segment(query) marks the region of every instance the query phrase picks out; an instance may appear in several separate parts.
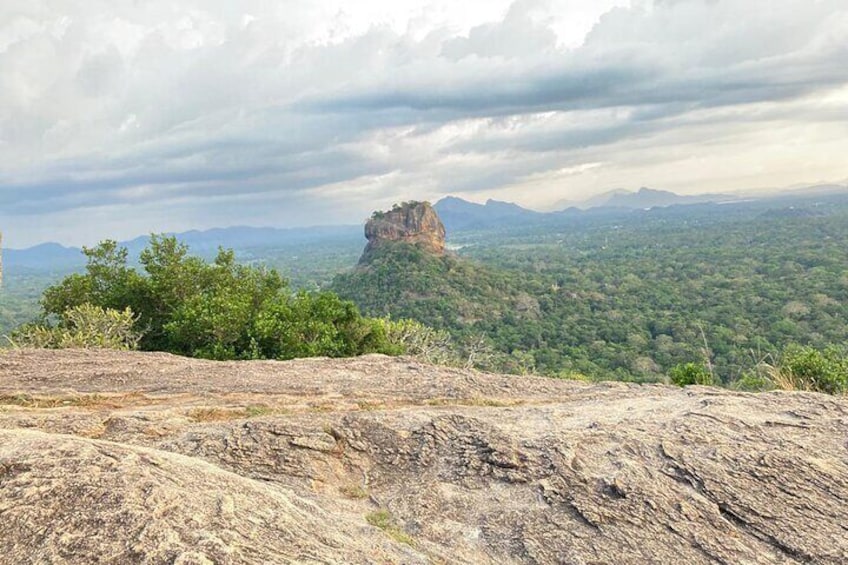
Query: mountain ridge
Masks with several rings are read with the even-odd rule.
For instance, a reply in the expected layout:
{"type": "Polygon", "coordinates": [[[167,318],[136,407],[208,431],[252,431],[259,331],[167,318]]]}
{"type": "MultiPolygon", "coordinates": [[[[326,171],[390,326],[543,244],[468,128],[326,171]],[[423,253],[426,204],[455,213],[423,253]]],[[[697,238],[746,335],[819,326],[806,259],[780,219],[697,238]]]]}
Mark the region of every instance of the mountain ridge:
{"type": "Polygon", "coordinates": [[[494,223],[511,224],[536,219],[543,216],[543,213],[527,209],[513,203],[488,199],[484,205],[468,201],[458,197],[448,196],[438,201],[433,207],[436,211],[449,232],[488,227],[494,223]]]}
{"type": "MultiPolygon", "coordinates": [[[[319,226],[303,228],[282,228],[237,226],[163,234],[173,236],[190,247],[193,253],[206,257],[212,257],[220,247],[239,249],[248,249],[256,247],[283,246],[294,246],[306,242],[337,241],[342,239],[349,240],[360,237],[361,225],[340,225],[336,226],[319,226]]],[[[4,266],[8,269],[64,271],[83,267],[86,263],[81,247],[67,246],[53,242],[49,242],[22,249],[3,249],[4,266]]],[[[118,242],[120,246],[127,247],[132,262],[136,259],[141,250],[148,246],[150,238],[148,234],[131,239],[118,242]]]]}
{"type": "MultiPolygon", "coordinates": [[[[616,189],[580,202],[570,202],[568,207],[560,210],[545,212],[528,209],[514,203],[490,199],[484,204],[474,203],[455,196],[446,196],[433,205],[449,233],[459,231],[525,224],[529,222],[554,220],[570,216],[603,215],[654,208],[703,204],[722,204],[758,201],[804,199],[847,193],[848,186],[836,184],[820,184],[799,189],[754,193],[750,195],[710,194],[688,196],[643,187],[638,192],[616,189]]],[[[207,256],[214,255],[218,247],[239,249],[258,247],[295,245],[305,242],[344,240],[352,242],[360,238],[362,225],[341,225],[288,228],[237,226],[167,233],[190,245],[194,252],[207,256]]],[[[9,270],[22,269],[61,271],[81,268],[85,263],[80,247],[68,246],[55,242],[46,242],[34,246],[3,249],[4,266],[9,270]]],[[[150,236],[145,235],[119,242],[134,256],[147,245],[150,236]]]]}

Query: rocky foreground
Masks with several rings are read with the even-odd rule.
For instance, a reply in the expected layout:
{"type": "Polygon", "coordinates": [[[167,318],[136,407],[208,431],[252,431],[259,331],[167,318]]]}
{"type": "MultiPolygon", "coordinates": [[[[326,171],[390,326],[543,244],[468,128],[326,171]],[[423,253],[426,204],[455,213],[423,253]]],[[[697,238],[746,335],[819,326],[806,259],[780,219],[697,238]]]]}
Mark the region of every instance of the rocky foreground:
{"type": "Polygon", "coordinates": [[[686,389],[620,384],[588,384],[467,372],[376,356],[349,360],[219,363],[189,360],[161,354],[41,351],[0,353],[0,563],[173,563],[182,565],[256,563],[848,563],[848,400],[813,394],[777,393],[750,395],[698,387],[686,389]]]}

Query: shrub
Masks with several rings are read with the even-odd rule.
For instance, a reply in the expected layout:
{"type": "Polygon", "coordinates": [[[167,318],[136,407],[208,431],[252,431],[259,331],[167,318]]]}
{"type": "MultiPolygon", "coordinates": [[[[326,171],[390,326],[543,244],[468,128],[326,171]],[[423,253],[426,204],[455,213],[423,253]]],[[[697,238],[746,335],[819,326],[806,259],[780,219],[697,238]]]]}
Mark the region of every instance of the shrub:
{"type": "Polygon", "coordinates": [[[554,377],[561,380],[575,381],[584,382],[591,382],[591,378],[581,373],[571,370],[565,369],[554,375],[554,377]]]}
{"type": "Polygon", "coordinates": [[[127,308],[122,311],[85,304],[72,307],[65,311],[59,324],[53,327],[48,324],[34,324],[23,326],[14,332],[10,340],[16,347],[50,348],[54,349],[77,348],[99,348],[125,350],[136,349],[142,334],[134,329],[136,318],[131,309],[127,308]]]}
{"type": "Polygon", "coordinates": [[[314,294],[299,291],[295,296],[269,304],[258,313],[253,325],[253,331],[263,352],[271,358],[283,359],[318,356],[345,357],[371,353],[392,353],[385,337],[384,329],[380,323],[362,317],[353,302],[342,300],[335,294],[325,292],[314,294]]]}
{"type": "Polygon", "coordinates": [[[733,388],[740,391],[753,392],[763,392],[775,389],[775,385],[773,381],[760,370],[755,370],[744,373],[740,379],[733,383],[733,388]]]}
{"type": "Polygon", "coordinates": [[[844,351],[839,348],[832,346],[823,350],[795,345],[791,345],[784,350],[777,364],[766,366],[766,372],[772,381],[779,389],[819,392],[830,394],[843,394],[848,392],[848,360],[844,351]]]}
{"type": "Polygon", "coordinates": [[[37,349],[56,348],[56,333],[55,328],[45,325],[30,323],[21,326],[14,330],[11,335],[6,338],[13,347],[22,348],[32,348],[37,349]]]}
{"type": "Polygon", "coordinates": [[[690,362],[690,363],[675,365],[669,372],[669,376],[672,383],[678,386],[701,385],[709,386],[714,385],[714,380],[712,375],[708,369],[702,365],[690,362]]]}
{"type": "Polygon", "coordinates": [[[409,355],[430,363],[448,365],[459,365],[459,359],[450,334],[444,330],[437,330],[410,319],[396,320],[385,318],[376,321],[382,326],[385,335],[386,341],[395,354],[402,354],[409,355]]]}

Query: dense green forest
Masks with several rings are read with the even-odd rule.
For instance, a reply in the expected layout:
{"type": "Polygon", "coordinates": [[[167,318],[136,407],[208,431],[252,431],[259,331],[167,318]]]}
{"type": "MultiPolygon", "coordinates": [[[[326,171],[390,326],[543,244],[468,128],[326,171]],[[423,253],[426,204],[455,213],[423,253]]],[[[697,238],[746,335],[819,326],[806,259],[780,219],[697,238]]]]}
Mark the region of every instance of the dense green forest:
{"type": "Polygon", "coordinates": [[[514,227],[460,235],[452,241],[463,244],[460,254],[468,263],[454,258],[415,257],[409,250],[394,250],[370,268],[337,277],[332,289],[358,303],[365,313],[408,317],[449,330],[460,338],[482,333],[496,351],[513,358],[512,368],[517,364],[547,375],[579,373],[595,377],[645,381],[661,379],[673,366],[691,362],[711,366],[720,380],[730,384],[767,357],[794,343],[822,347],[845,344],[848,309],[848,201],[838,199],[824,204],[812,202],[782,206],[690,206],[514,227]]]}
{"type": "MultiPolygon", "coordinates": [[[[286,291],[330,289],[355,302],[365,316],[411,318],[438,329],[447,329],[458,343],[484,343],[492,353],[482,365],[495,370],[645,381],[663,380],[673,367],[689,363],[711,367],[722,383],[733,383],[761,361],[776,355],[792,343],[822,348],[848,344],[848,197],[834,196],[718,205],[681,206],[643,211],[614,211],[550,215],[522,224],[448,234],[448,242],[457,252],[438,258],[402,245],[385,251],[366,269],[354,269],[364,240],[235,250],[238,262],[275,267],[291,282],[286,291]]],[[[62,279],[59,274],[7,273],[0,312],[1,332],[38,315],[38,298],[45,287],[62,279]]]]}
{"type": "Polygon", "coordinates": [[[60,275],[51,273],[37,272],[26,272],[14,273],[12,277],[7,271],[3,281],[3,287],[0,291],[0,336],[7,335],[16,327],[24,323],[30,322],[38,315],[39,307],[39,300],[44,289],[58,279],[60,275]]]}

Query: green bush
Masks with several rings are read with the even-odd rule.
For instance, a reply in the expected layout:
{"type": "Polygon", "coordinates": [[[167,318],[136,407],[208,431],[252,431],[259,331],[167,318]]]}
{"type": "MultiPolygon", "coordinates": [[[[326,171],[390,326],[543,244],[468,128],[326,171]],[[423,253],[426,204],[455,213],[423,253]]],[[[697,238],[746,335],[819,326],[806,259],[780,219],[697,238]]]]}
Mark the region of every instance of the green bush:
{"type": "Polygon", "coordinates": [[[343,357],[375,352],[397,354],[399,349],[388,341],[385,326],[379,321],[362,317],[354,304],[331,293],[294,293],[276,270],[237,264],[233,251],[221,249],[212,264],[188,255],[188,248],[174,238],[154,235],[140,257],[143,273],[127,265],[127,251],[111,240],[84,251],[89,260],[85,273],[72,275],[46,290],[42,298],[44,319],[60,318],[62,322],[55,328],[43,325],[20,328],[16,339],[33,346],[50,347],[78,346],[131,347],[220,360],[235,359],[286,359],[316,356],[343,357]],[[115,319],[116,311],[127,313],[123,318],[115,319]]]}
{"type": "Polygon", "coordinates": [[[53,349],[57,348],[56,344],[57,340],[55,328],[43,324],[33,323],[27,323],[16,328],[11,334],[5,338],[12,346],[18,348],[53,349]]]}
{"type": "Polygon", "coordinates": [[[672,383],[678,386],[700,385],[713,386],[714,382],[713,376],[707,368],[699,363],[690,363],[675,365],[669,372],[669,376],[672,383]]]}
{"type": "Polygon", "coordinates": [[[377,321],[362,318],[353,302],[341,300],[337,295],[328,292],[314,294],[299,292],[292,298],[278,301],[261,310],[255,322],[254,332],[263,352],[272,358],[285,359],[314,356],[345,357],[371,353],[394,353],[387,341],[382,327],[377,321]]]}
{"type": "Polygon", "coordinates": [[[820,392],[831,394],[843,394],[848,392],[848,360],[843,349],[832,346],[823,350],[795,345],[791,345],[785,349],[776,367],[772,367],[771,375],[772,379],[779,388],[787,390],[798,390],[820,392]]]}
{"type": "Polygon", "coordinates": [[[87,303],[69,308],[63,315],[61,321],[54,327],[47,324],[32,324],[24,326],[13,332],[10,341],[17,347],[51,348],[55,349],[78,348],[98,348],[124,350],[135,349],[142,335],[134,328],[136,318],[131,309],[127,308],[121,311],[95,306],[87,303]]]}
{"type": "Polygon", "coordinates": [[[399,355],[409,355],[427,363],[471,369],[496,370],[501,364],[498,353],[493,349],[489,340],[483,335],[470,335],[458,341],[453,338],[447,330],[438,330],[411,319],[392,320],[387,317],[374,320],[380,327],[385,338],[386,347],[382,352],[399,355]]]}
{"type": "Polygon", "coordinates": [[[733,388],[740,391],[753,392],[763,392],[775,389],[775,383],[760,371],[756,369],[745,373],[733,384],[733,388]]]}

